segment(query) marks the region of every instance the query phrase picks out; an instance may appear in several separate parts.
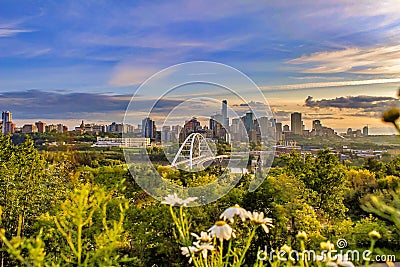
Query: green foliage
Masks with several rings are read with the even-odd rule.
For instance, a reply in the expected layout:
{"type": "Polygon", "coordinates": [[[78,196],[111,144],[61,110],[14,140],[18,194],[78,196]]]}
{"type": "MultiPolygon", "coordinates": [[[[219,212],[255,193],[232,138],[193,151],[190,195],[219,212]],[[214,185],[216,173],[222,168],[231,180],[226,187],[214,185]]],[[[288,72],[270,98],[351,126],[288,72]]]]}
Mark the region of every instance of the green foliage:
{"type": "Polygon", "coordinates": [[[112,199],[112,192],[108,193],[103,189],[89,184],[84,184],[75,189],[65,201],[60,205],[60,212],[55,216],[45,215],[40,219],[47,222],[47,227],[45,237],[42,237],[42,229],[36,238],[29,238],[21,237],[20,231],[9,240],[5,235],[5,231],[3,228],[0,237],[5,244],[9,253],[22,263],[28,266],[121,266],[120,264],[132,261],[136,259],[125,256],[121,257],[121,253],[128,244],[125,238],[125,232],[123,226],[125,219],[125,213],[128,208],[128,202],[122,198],[112,199]],[[56,239],[59,249],[56,254],[50,249],[46,254],[45,241],[49,239],[56,239]],[[116,212],[108,207],[112,205],[117,205],[119,210],[116,212]]]}

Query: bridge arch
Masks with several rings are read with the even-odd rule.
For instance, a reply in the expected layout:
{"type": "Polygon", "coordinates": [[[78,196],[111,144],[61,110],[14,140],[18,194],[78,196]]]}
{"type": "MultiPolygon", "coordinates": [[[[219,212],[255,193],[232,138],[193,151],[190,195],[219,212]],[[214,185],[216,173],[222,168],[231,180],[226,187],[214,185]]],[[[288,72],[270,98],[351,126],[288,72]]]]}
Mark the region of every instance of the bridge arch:
{"type": "Polygon", "coordinates": [[[214,159],[214,154],[211,149],[203,135],[199,133],[191,133],[184,141],[180,147],[171,164],[172,167],[176,167],[179,165],[186,164],[191,170],[194,166],[196,161],[208,159],[214,159]]]}

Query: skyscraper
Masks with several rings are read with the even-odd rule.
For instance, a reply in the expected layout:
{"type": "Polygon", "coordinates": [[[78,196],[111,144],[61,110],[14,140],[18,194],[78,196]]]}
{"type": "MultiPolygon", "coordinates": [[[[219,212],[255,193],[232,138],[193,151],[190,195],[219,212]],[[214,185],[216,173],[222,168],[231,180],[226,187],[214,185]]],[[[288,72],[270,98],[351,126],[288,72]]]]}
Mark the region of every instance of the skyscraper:
{"type": "Polygon", "coordinates": [[[293,134],[300,135],[302,134],[303,127],[303,123],[301,118],[302,116],[302,114],[298,112],[295,112],[291,114],[291,130],[293,134]]]}
{"type": "Polygon", "coordinates": [[[148,117],[142,120],[142,137],[149,138],[155,138],[156,130],[155,122],[148,117]]]}
{"type": "Polygon", "coordinates": [[[229,119],[227,113],[227,100],[223,100],[222,103],[222,111],[221,109],[222,117],[222,122],[223,126],[227,129],[229,126],[229,119]]]}
{"type": "Polygon", "coordinates": [[[369,134],[369,130],[368,126],[364,126],[363,129],[363,136],[368,136],[369,134]]]}
{"type": "Polygon", "coordinates": [[[3,111],[2,114],[2,123],[3,127],[2,131],[4,134],[13,133],[14,133],[15,129],[15,124],[12,123],[12,113],[9,111],[3,111]]]}
{"type": "Polygon", "coordinates": [[[248,133],[252,130],[254,129],[254,113],[253,113],[250,111],[248,111],[243,118],[244,125],[246,130],[247,130],[248,133]]]}
{"type": "Polygon", "coordinates": [[[3,111],[2,114],[2,119],[3,123],[12,122],[12,113],[9,111],[3,111]]]}

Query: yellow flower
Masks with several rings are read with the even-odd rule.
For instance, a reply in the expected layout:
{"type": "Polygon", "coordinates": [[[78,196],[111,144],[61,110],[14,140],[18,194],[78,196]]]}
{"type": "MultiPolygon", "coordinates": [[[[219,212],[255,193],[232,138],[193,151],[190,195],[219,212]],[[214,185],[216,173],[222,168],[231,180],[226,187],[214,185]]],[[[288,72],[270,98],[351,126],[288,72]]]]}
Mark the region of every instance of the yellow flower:
{"type": "Polygon", "coordinates": [[[272,219],[267,217],[264,218],[264,214],[262,211],[261,213],[255,212],[252,213],[248,212],[249,217],[251,222],[262,226],[262,227],[266,233],[269,233],[269,230],[267,226],[273,227],[272,223],[272,219]]]}
{"type": "Polygon", "coordinates": [[[381,238],[381,237],[380,233],[374,230],[375,231],[372,231],[368,234],[370,238],[376,240],[381,238]]]}
{"type": "Polygon", "coordinates": [[[296,236],[297,239],[303,240],[307,240],[308,236],[307,238],[307,235],[305,231],[299,231],[297,235],[296,236]]]}
{"type": "Polygon", "coordinates": [[[247,217],[248,219],[249,217],[248,212],[244,209],[240,207],[240,206],[236,204],[235,206],[228,208],[221,214],[220,218],[224,220],[228,219],[229,221],[233,223],[234,221],[233,217],[236,215],[237,215],[242,219],[240,220],[245,221],[247,217]]]}
{"type": "Polygon", "coordinates": [[[231,227],[224,221],[217,221],[214,226],[211,227],[208,231],[210,232],[211,236],[218,238],[221,242],[225,239],[225,240],[229,240],[232,237],[236,237],[231,227]]]}

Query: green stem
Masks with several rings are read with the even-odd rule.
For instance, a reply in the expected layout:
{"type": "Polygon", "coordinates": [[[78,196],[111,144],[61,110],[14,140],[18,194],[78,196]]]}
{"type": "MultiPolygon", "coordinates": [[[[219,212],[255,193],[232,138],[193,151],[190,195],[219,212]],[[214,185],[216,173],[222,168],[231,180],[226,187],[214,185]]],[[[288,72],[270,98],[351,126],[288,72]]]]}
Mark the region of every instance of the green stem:
{"type": "Polygon", "coordinates": [[[226,258],[224,266],[228,266],[229,260],[231,253],[232,237],[229,241],[228,248],[226,256],[226,258]]]}
{"type": "MultiPolygon", "coordinates": [[[[371,242],[371,244],[369,250],[371,251],[371,255],[372,255],[374,247],[376,241],[372,239],[371,242]]],[[[370,262],[370,260],[366,261],[365,267],[368,267],[370,262]]]]}
{"type": "Polygon", "coordinates": [[[246,245],[243,251],[239,261],[239,265],[237,266],[241,266],[243,264],[245,256],[251,244],[251,242],[255,235],[256,231],[256,230],[258,227],[258,225],[255,225],[246,243],[246,245]]]}
{"type": "Polygon", "coordinates": [[[220,252],[219,263],[221,267],[223,264],[223,240],[220,240],[220,252]]]}

